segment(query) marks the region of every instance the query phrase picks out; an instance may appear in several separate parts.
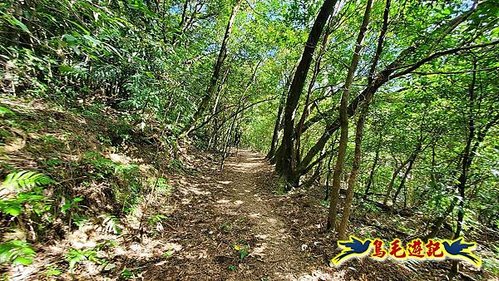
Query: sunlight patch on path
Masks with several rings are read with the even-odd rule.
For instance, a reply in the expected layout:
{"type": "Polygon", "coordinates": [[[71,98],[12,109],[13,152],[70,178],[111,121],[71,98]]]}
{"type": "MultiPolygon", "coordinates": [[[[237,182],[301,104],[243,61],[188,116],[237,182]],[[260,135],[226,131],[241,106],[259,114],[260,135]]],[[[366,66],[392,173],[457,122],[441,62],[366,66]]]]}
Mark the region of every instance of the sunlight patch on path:
{"type": "Polygon", "coordinates": [[[326,281],[324,280],[331,281],[345,281],[345,275],[346,271],[343,270],[331,273],[324,272],[320,270],[315,270],[311,273],[304,273],[299,276],[294,275],[289,273],[287,274],[277,274],[280,279],[280,280],[301,281],[326,281]]]}
{"type": "Polygon", "coordinates": [[[219,183],[225,185],[231,184],[233,182],[231,181],[216,181],[219,183]]]}
{"type": "Polygon", "coordinates": [[[277,220],[273,218],[267,218],[267,222],[272,224],[276,224],[277,222],[277,220]]]}
{"type": "Polygon", "coordinates": [[[262,244],[255,248],[254,248],[250,254],[250,256],[255,256],[264,257],[265,255],[264,251],[267,249],[267,243],[262,243],[262,244]]]}
{"type": "Polygon", "coordinates": [[[196,195],[211,195],[211,193],[212,192],[203,190],[195,186],[199,186],[200,185],[197,185],[193,186],[188,186],[182,187],[178,189],[182,194],[186,195],[190,193],[192,193],[196,195]]]}
{"type": "Polygon", "coordinates": [[[251,218],[260,218],[261,216],[261,214],[259,213],[252,213],[248,216],[251,218]]]}

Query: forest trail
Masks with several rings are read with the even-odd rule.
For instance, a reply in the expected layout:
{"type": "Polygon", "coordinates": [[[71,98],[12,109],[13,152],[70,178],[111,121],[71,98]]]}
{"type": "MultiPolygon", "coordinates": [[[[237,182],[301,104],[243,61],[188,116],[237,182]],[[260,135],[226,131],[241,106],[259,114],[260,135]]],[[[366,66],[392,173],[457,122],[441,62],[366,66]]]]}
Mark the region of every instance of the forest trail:
{"type": "Polygon", "coordinates": [[[441,280],[499,280],[499,95],[499,50],[498,1],[418,1],[260,0],[93,1],[5,0],[0,6],[0,280],[26,281],[65,280],[292,280],[418,281],[441,280]],[[341,240],[350,236],[371,241],[362,258],[352,255],[341,265],[329,264],[343,250],[341,240]],[[219,168],[221,156],[235,143],[248,150],[230,151],[223,170],[219,168]],[[268,154],[286,169],[276,169],[255,151],[268,154]],[[450,242],[443,241],[462,237],[462,246],[450,242]],[[465,259],[471,253],[481,259],[465,259]]]}
{"type": "Polygon", "coordinates": [[[181,208],[173,216],[176,224],[174,234],[169,237],[167,243],[173,243],[178,250],[169,259],[150,266],[143,274],[146,280],[184,280],[344,280],[335,278],[326,271],[332,272],[324,264],[320,270],[303,251],[302,246],[293,235],[289,225],[278,209],[285,197],[276,195],[272,192],[273,169],[264,159],[262,155],[246,150],[241,150],[236,154],[228,159],[223,172],[219,172],[213,167],[204,169],[201,174],[188,180],[197,180],[194,184],[178,188],[183,198],[181,208]]]}

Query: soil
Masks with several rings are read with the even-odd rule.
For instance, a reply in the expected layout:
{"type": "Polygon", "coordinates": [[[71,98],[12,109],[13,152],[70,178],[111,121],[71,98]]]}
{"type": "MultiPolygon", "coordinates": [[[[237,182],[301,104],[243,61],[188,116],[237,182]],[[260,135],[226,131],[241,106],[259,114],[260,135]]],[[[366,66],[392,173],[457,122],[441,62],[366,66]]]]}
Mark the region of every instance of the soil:
{"type": "Polygon", "coordinates": [[[268,165],[261,155],[247,150],[241,150],[234,156],[229,158],[222,172],[218,171],[216,166],[212,165],[204,168],[200,175],[190,177],[191,185],[178,188],[181,206],[174,214],[170,223],[172,227],[164,239],[170,243],[178,244],[179,250],[166,260],[147,267],[143,272],[144,280],[328,280],[344,280],[342,279],[330,279],[339,274],[325,264],[310,256],[307,245],[302,245],[290,228],[286,214],[280,212],[279,207],[286,198],[273,193],[275,180],[272,167],[268,165]],[[248,256],[244,257],[244,251],[248,251],[248,256]]]}

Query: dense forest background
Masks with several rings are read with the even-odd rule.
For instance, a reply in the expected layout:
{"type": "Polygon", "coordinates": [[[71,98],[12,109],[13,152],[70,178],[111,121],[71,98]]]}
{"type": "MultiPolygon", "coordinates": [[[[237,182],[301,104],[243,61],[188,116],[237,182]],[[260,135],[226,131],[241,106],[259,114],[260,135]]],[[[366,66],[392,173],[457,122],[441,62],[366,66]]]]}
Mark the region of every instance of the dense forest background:
{"type": "MultiPolygon", "coordinates": [[[[315,220],[336,240],[354,233],[357,219],[371,213],[401,218],[390,225],[399,236],[450,239],[463,236],[480,244],[485,263],[477,278],[497,278],[499,246],[499,61],[499,3],[491,0],[430,1],[254,0],[126,0],[62,0],[7,0],[0,3],[0,74],[1,80],[0,121],[1,173],[5,180],[0,191],[0,228],[3,234],[0,255],[7,278],[15,266],[32,264],[39,244],[54,238],[63,239],[105,209],[106,215],[99,219],[119,235],[124,220],[150,201],[174,193],[172,174],[190,173],[189,150],[209,152],[219,171],[239,146],[262,152],[275,168],[276,180],[273,193],[310,192],[328,215],[315,220]],[[145,170],[136,159],[141,156],[151,166],[145,170]],[[126,162],[115,158],[127,154],[126,162]]],[[[103,261],[91,252],[73,248],[65,254],[66,269],[71,271],[83,260],[97,262],[103,261]]],[[[168,217],[153,210],[141,212],[138,228],[142,236],[168,217]],[[142,218],[151,224],[144,231],[142,218]]],[[[49,265],[43,269],[57,277],[66,270],[49,265]]],[[[135,273],[122,266],[119,270],[121,278],[133,278],[135,273]]],[[[460,277],[457,263],[448,264],[452,277],[460,277]]]]}

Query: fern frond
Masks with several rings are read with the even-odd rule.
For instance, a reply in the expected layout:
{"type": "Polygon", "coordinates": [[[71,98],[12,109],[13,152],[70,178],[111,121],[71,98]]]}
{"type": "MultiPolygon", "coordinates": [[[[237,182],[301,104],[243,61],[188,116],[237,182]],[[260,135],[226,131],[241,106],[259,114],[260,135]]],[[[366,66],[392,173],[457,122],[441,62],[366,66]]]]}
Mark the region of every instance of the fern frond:
{"type": "Polygon", "coordinates": [[[53,180],[45,174],[32,171],[21,171],[19,172],[15,172],[8,174],[1,186],[2,188],[28,190],[33,188],[37,186],[44,186],[53,183],[53,180]]]}
{"type": "Polygon", "coordinates": [[[109,233],[120,234],[122,230],[120,224],[120,220],[116,216],[104,214],[104,215],[99,216],[103,219],[102,225],[105,229],[107,233],[109,233]]]}
{"type": "Polygon", "coordinates": [[[0,263],[13,263],[14,265],[18,264],[27,265],[31,264],[36,254],[31,245],[24,241],[17,240],[14,240],[3,243],[0,243],[0,263]]]}

